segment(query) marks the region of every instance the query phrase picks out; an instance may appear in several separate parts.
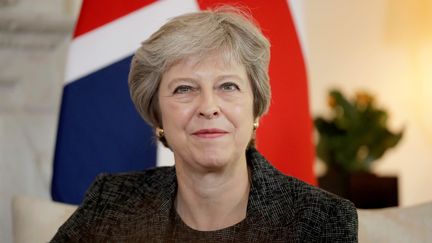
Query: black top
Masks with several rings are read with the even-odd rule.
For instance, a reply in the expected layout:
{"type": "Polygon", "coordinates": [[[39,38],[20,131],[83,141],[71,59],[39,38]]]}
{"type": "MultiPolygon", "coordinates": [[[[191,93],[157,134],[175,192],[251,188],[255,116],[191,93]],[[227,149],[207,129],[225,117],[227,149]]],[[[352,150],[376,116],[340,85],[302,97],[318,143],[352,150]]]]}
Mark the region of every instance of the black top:
{"type": "Polygon", "coordinates": [[[254,148],[247,151],[247,159],[251,174],[251,187],[248,203],[246,218],[237,224],[220,230],[212,231],[197,231],[187,226],[177,214],[174,205],[177,185],[175,167],[161,167],[142,172],[113,175],[103,175],[99,176],[88,191],[83,203],[64,225],[60,227],[52,242],[209,242],[357,242],[357,229],[358,225],[356,209],[352,203],[320,189],[309,185],[297,179],[282,174],[276,169],[254,148]]]}

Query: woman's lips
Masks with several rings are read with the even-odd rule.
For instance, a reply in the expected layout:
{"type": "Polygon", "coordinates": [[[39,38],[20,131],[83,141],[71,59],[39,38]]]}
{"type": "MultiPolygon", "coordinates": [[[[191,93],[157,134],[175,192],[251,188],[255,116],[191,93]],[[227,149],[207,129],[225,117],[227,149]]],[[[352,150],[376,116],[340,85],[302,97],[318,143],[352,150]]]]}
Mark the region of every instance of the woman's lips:
{"type": "Polygon", "coordinates": [[[201,129],[196,131],[192,133],[193,135],[202,138],[215,138],[220,137],[228,133],[227,131],[219,129],[213,128],[209,129],[201,129]]]}

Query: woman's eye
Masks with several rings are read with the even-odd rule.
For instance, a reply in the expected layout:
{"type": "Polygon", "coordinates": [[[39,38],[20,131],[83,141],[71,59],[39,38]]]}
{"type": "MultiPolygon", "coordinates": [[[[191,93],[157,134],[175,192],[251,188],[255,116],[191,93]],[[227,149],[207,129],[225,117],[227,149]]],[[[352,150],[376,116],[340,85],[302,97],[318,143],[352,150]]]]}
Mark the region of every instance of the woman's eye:
{"type": "Polygon", "coordinates": [[[186,85],[181,85],[177,87],[176,87],[173,93],[176,94],[181,94],[188,93],[194,90],[194,88],[190,86],[186,85]]]}
{"type": "Polygon", "coordinates": [[[232,91],[239,90],[239,89],[238,85],[234,83],[228,82],[229,83],[224,83],[221,85],[221,89],[224,91],[232,91]]]}

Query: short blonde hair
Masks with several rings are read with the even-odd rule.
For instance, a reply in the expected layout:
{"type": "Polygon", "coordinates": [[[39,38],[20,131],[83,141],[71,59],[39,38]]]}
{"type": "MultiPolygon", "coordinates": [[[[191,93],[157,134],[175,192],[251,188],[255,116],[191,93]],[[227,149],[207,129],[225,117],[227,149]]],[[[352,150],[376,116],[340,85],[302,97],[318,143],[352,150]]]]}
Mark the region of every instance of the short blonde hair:
{"type": "MultiPolygon", "coordinates": [[[[163,74],[175,63],[188,57],[198,55],[203,57],[215,52],[222,52],[245,66],[246,72],[251,83],[253,94],[253,109],[255,118],[260,117],[268,111],[271,95],[268,72],[270,56],[270,43],[261,32],[249,14],[237,8],[226,6],[220,8],[181,15],[172,19],[142,43],[141,47],[137,50],[132,60],[129,76],[129,85],[131,96],[137,110],[146,122],[154,128],[162,128],[158,98],[158,90],[163,74]]],[[[167,145],[163,137],[162,142],[167,145]]]]}

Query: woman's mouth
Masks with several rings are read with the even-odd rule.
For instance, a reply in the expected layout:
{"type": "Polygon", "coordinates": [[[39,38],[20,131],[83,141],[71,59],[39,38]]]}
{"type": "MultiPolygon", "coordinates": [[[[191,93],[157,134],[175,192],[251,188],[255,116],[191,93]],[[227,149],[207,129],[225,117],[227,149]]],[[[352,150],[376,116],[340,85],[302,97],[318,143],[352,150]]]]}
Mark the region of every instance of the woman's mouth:
{"type": "Polygon", "coordinates": [[[215,138],[220,137],[228,133],[227,131],[220,129],[215,128],[212,128],[208,129],[201,129],[196,131],[191,134],[200,138],[215,138]]]}

